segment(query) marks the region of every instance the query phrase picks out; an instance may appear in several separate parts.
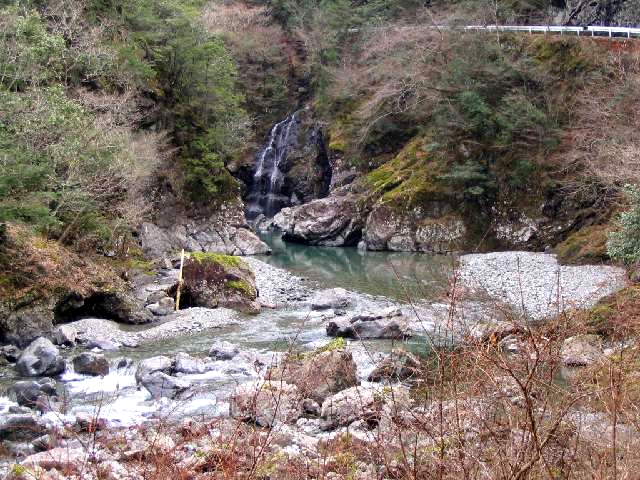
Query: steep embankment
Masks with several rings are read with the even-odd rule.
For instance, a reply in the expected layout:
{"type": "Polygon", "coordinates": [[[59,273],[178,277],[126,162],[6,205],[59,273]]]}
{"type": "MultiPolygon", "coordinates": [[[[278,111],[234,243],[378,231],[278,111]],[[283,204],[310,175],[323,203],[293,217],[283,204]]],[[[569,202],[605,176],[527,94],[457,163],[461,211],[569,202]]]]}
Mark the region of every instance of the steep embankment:
{"type": "Polygon", "coordinates": [[[274,221],[291,240],[320,245],[355,245],[362,240],[362,246],[372,250],[422,251],[439,253],[458,250],[528,249],[540,250],[558,245],[558,251],[566,260],[605,258],[606,231],[623,183],[637,180],[631,153],[640,147],[628,128],[638,128],[631,107],[639,102],[637,43],[515,35],[453,35],[415,27],[389,27],[381,47],[382,34],[370,34],[347,67],[335,68],[331,108],[324,116],[328,124],[328,144],[336,178],[347,178],[347,182],[334,182],[330,197],[280,212],[274,221]],[[596,137],[593,129],[600,123],[605,133],[596,137]]]}

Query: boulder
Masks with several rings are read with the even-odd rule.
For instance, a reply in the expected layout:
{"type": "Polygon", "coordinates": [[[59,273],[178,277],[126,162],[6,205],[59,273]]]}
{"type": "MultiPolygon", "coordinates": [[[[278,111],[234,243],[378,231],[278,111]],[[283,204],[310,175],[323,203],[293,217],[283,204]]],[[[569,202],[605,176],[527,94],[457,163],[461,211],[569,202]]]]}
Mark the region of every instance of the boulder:
{"type": "Polygon", "coordinates": [[[208,370],[207,365],[203,360],[193,357],[191,355],[181,352],[176,355],[175,359],[175,363],[174,370],[176,373],[191,374],[198,374],[206,372],[208,370]]]}
{"type": "Polygon", "coordinates": [[[255,282],[255,276],[249,265],[240,258],[226,255],[207,253],[192,253],[185,263],[184,272],[183,297],[190,307],[216,308],[220,307],[229,308],[247,313],[258,313],[261,307],[257,300],[258,294],[255,282]]]}
{"type": "Polygon", "coordinates": [[[301,415],[299,405],[302,399],[297,387],[286,382],[274,381],[255,381],[242,384],[235,389],[230,401],[230,417],[244,421],[253,422],[262,427],[271,427],[275,422],[294,423],[301,415]]]}
{"type": "Polygon", "coordinates": [[[238,346],[226,341],[220,341],[222,342],[217,342],[210,348],[209,352],[209,356],[215,360],[230,360],[234,358],[239,352],[238,346]]]}
{"type": "Polygon", "coordinates": [[[563,343],[560,354],[563,364],[570,367],[579,367],[588,366],[596,362],[604,356],[601,337],[597,335],[579,335],[565,339],[563,343]]]}
{"type": "Polygon", "coordinates": [[[10,414],[0,417],[0,440],[19,441],[30,441],[46,433],[46,426],[40,421],[38,417],[32,414],[10,414]]]}
{"type": "Polygon", "coordinates": [[[413,377],[419,377],[421,373],[421,366],[420,359],[411,353],[401,349],[394,349],[391,354],[380,363],[368,377],[368,381],[373,382],[380,382],[386,380],[394,382],[406,380],[413,377]]]}
{"type": "Polygon", "coordinates": [[[16,346],[12,345],[5,345],[0,348],[0,358],[4,358],[7,362],[11,363],[15,363],[18,359],[21,353],[21,352],[16,346]]]}
{"type": "Polygon", "coordinates": [[[109,372],[109,364],[104,355],[90,352],[83,352],[73,358],[73,366],[76,373],[97,376],[106,376],[109,372]]]}
{"type": "Polygon", "coordinates": [[[51,341],[43,337],[40,337],[32,342],[22,353],[16,364],[16,369],[21,376],[53,376],[62,373],[65,369],[65,362],[58,350],[51,341]]]}
{"type": "Polygon", "coordinates": [[[360,339],[406,339],[412,336],[411,329],[407,320],[404,316],[395,316],[383,318],[364,317],[361,315],[345,319],[335,319],[328,322],[326,329],[327,336],[360,339]]]}
{"type": "Polygon", "coordinates": [[[141,361],[136,369],[135,376],[137,383],[140,383],[143,377],[152,373],[157,372],[169,373],[173,370],[174,363],[172,359],[166,356],[155,356],[141,361]]]}
{"type": "Polygon", "coordinates": [[[86,348],[92,349],[96,348],[100,350],[107,351],[115,351],[119,350],[120,346],[119,344],[111,340],[104,338],[95,338],[89,339],[86,343],[86,348]]]}
{"type": "MultiPolygon", "coordinates": [[[[159,290],[155,290],[148,294],[145,301],[146,305],[155,304],[159,303],[160,301],[168,296],[165,290],[161,289],[159,290]]],[[[142,296],[145,294],[141,294],[142,296]]]]}
{"type": "Polygon", "coordinates": [[[77,330],[73,326],[69,325],[60,325],[52,332],[51,336],[52,342],[56,345],[63,346],[71,346],[76,343],[77,335],[77,330]]]}
{"type": "Polygon", "coordinates": [[[320,291],[316,293],[311,301],[311,308],[315,310],[340,309],[348,307],[352,301],[350,293],[346,290],[342,288],[334,288],[320,291]]]}
{"type": "Polygon", "coordinates": [[[29,468],[38,467],[47,470],[56,469],[65,472],[80,471],[87,460],[87,452],[81,448],[74,449],[63,447],[59,447],[47,451],[38,453],[31,455],[22,461],[22,465],[29,468]]]}
{"type": "Polygon", "coordinates": [[[140,381],[141,385],[149,391],[154,399],[158,399],[164,397],[175,398],[186,391],[191,387],[191,383],[187,380],[170,376],[160,371],[157,371],[143,376],[140,381]]]}
{"type": "Polygon", "coordinates": [[[43,378],[34,381],[32,380],[15,382],[8,390],[9,395],[16,399],[16,401],[19,405],[29,407],[34,407],[41,401],[47,397],[57,396],[56,383],[53,379],[47,378],[43,378]]]}
{"type": "Polygon", "coordinates": [[[155,316],[167,316],[175,311],[175,301],[173,298],[165,296],[156,303],[149,304],[146,308],[155,316]]]}
{"type": "Polygon", "coordinates": [[[375,422],[379,420],[384,410],[397,410],[406,408],[411,404],[408,390],[403,387],[384,388],[356,386],[340,392],[324,400],[321,410],[321,429],[328,430],[350,425],[353,421],[362,420],[368,423],[375,422]]]}
{"type": "Polygon", "coordinates": [[[270,370],[269,377],[274,382],[282,381],[297,386],[299,391],[302,396],[320,403],[329,396],[351,387],[359,385],[355,364],[351,352],[344,350],[335,350],[309,354],[302,361],[290,356],[278,367],[270,370]]]}
{"type": "Polygon", "coordinates": [[[488,342],[495,343],[511,335],[515,335],[523,332],[523,328],[519,325],[515,323],[498,320],[493,320],[474,324],[474,325],[469,328],[467,335],[469,343],[486,343],[488,342]]]}
{"type": "Polygon", "coordinates": [[[355,246],[361,239],[364,221],[359,204],[359,197],[349,194],[341,196],[332,196],[320,199],[295,207],[282,209],[274,218],[274,225],[283,232],[284,240],[314,245],[329,246],[355,246]]]}

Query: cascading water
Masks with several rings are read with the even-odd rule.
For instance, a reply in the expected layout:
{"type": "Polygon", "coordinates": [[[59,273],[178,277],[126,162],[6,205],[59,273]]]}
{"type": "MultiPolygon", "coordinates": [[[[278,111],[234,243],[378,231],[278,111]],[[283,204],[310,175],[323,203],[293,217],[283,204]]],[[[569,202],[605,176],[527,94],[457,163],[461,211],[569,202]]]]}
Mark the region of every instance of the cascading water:
{"type": "Polygon", "coordinates": [[[281,122],[276,124],[272,129],[267,144],[257,157],[256,168],[250,193],[247,199],[247,207],[246,214],[249,221],[253,221],[262,215],[268,218],[272,217],[285,206],[290,203],[290,199],[282,191],[284,180],[284,176],[282,168],[287,159],[287,155],[290,148],[297,140],[298,126],[298,112],[291,115],[281,122]]]}

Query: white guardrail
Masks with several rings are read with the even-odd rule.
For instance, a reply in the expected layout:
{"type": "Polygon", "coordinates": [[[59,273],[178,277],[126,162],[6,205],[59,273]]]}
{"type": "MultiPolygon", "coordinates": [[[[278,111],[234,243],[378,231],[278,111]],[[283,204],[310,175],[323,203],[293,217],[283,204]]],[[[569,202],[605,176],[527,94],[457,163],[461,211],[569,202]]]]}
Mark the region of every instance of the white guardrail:
{"type": "Polygon", "coordinates": [[[562,35],[569,34],[580,36],[585,36],[617,38],[640,38],[640,28],[593,26],[578,27],[568,26],[524,26],[492,25],[484,26],[475,25],[463,27],[464,30],[479,31],[495,31],[518,32],[527,32],[531,34],[538,33],[553,33],[562,35]]]}

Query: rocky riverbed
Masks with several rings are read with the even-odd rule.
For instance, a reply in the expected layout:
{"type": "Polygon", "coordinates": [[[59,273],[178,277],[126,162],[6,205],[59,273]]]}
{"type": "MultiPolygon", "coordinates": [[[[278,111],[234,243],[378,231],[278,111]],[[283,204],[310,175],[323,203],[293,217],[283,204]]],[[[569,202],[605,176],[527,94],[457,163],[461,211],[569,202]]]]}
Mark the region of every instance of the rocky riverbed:
{"type": "MultiPolygon", "coordinates": [[[[17,368],[10,365],[1,369],[7,396],[0,396],[0,437],[6,442],[8,453],[4,466],[52,446],[43,437],[64,431],[85,431],[87,422],[118,428],[197,418],[201,420],[232,417],[265,426],[278,424],[291,440],[284,451],[296,454],[310,450],[320,441],[348,428],[367,437],[371,433],[351,404],[384,412],[386,385],[394,385],[400,397],[407,394],[403,380],[411,376],[411,358],[397,366],[395,349],[399,344],[422,355],[436,343],[480,338],[506,320],[497,315],[497,304],[520,315],[521,321],[538,321],[562,309],[592,306],[598,299],[625,286],[624,270],[604,266],[560,267],[552,255],[516,252],[491,254],[463,256],[448,288],[449,295],[438,301],[417,301],[412,304],[311,282],[255,258],[247,259],[254,272],[263,312],[255,316],[224,309],[191,308],[160,316],[155,325],[127,326],[103,319],[89,318],[66,324],[52,337],[57,346],[47,340],[22,352],[2,350],[8,364],[17,359],[17,368]],[[320,395],[305,379],[319,372],[335,386],[320,395]],[[282,371],[282,360],[299,357],[293,373],[282,371]],[[273,395],[264,395],[265,389],[283,399],[283,410],[272,406],[273,395]],[[32,372],[33,376],[22,378],[31,368],[40,367],[44,360],[55,367],[32,372]],[[33,434],[21,435],[23,423],[29,424],[33,434]],[[278,383],[271,383],[276,369],[278,383]]],[[[164,292],[177,276],[172,269],[138,286],[138,296],[164,292]]],[[[68,438],[57,447],[76,445],[68,438]]]]}

